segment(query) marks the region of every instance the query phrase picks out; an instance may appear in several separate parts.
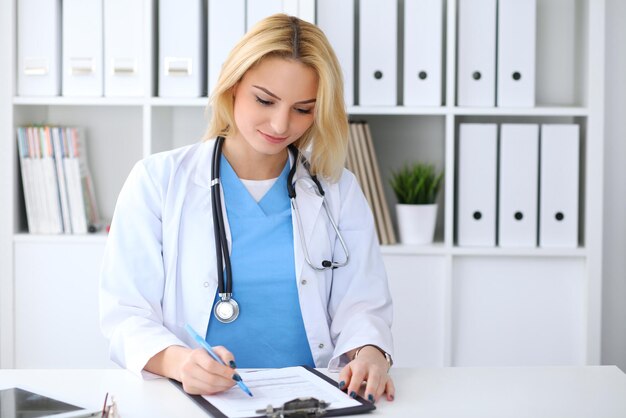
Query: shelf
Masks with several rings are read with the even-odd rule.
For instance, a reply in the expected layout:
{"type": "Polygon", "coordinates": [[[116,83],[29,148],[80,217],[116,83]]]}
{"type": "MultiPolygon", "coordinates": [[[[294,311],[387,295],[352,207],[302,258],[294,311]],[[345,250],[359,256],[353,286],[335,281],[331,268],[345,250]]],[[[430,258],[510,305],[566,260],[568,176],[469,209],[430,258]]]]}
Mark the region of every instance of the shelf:
{"type": "Polygon", "coordinates": [[[586,107],[566,106],[551,107],[549,106],[537,106],[539,107],[527,108],[499,108],[497,107],[485,108],[456,107],[452,110],[455,115],[468,116],[588,116],[589,111],[586,107]]]}
{"type": "Polygon", "coordinates": [[[169,98],[153,97],[149,99],[149,104],[154,106],[191,107],[208,107],[208,97],[188,98],[169,98]]]}
{"type": "Polygon", "coordinates": [[[146,103],[146,99],[140,97],[132,98],[91,97],[62,97],[13,97],[13,105],[34,105],[38,106],[43,105],[68,106],[141,106],[146,103]]]}
{"type": "Polygon", "coordinates": [[[488,248],[454,247],[451,252],[455,256],[490,256],[501,257],[499,256],[514,257],[587,257],[587,251],[584,247],[572,248],[499,248],[501,247],[488,248]]]}
{"type": "Polygon", "coordinates": [[[503,248],[497,247],[485,248],[457,247],[452,247],[448,246],[443,243],[435,243],[427,245],[407,245],[401,244],[381,246],[381,251],[383,255],[438,255],[494,257],[587,257],[587,251],[584,247],[574,248],[503,248]]]}
{"type": "MultiPolygon", "coordinates": [[[[484,108],[456,107],[416,107],[394,106],[349,106],[346,111],[351,115],[404,115],[411,116],[428,115],[443,116],[447,115],[472,116],[589,116],[589,111],[587,107],[565,106],[542,106],[530,108],[500,108],[496,107],[484,108]]],[[[139,97],[135,98],[113,97],[62,97],[13,97],[13,105],[25,105],[84,106],[136,106],[149,105],[157,107],[207,107],[209,97],[183,98],[139,97]]]]}
{"type": "Polygon", "coordinates": [[[14,234],[13,243],[29,243],[52,244],[100,244],[104,245],[106,242],[107,234],[103,232],[91,234],[78,234],[56,235],[33,234],[25,233],[20,233],[14,234]]]}

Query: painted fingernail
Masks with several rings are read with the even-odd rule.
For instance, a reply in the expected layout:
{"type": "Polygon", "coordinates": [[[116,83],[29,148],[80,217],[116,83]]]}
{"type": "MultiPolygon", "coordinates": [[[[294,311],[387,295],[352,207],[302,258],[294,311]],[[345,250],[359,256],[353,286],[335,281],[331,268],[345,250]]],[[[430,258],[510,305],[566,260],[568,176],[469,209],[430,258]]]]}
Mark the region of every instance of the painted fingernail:
{"type": "Polygon", "coordinates": [[[236,364],[232,359],[230,362],[229,360],[229,365],[232,369],[236,369],[236,364]]]}
{"type": "Polygon", "coordinates": [[[394,395],[390,395],[391,402],[392,401],[396,398],[395,397],[394,395]]]}
{"type": "Polygon", "coordinates": [[[356,398],[357,394],[355,391],[352,391],[349,396],[352,398],[356,398]]]}
{"type": "Polygon", "coordinates": [[[339,386],[340,389],[343,389],[345,386],[346,385],[345,381],[341,381],[338,386],[339,386]]]}
{"type": "Polygon", "coordinates": [[[238,382],[242,381],[242,379],[239,374],[234,374],[232,377],[232,379],[238,382]]]}
{"type": "Polygon", "coordinates": [[[375,402],[374,397],[372,394],[369,394],[367,397],[370,402],[373,403],[375,402]]]}

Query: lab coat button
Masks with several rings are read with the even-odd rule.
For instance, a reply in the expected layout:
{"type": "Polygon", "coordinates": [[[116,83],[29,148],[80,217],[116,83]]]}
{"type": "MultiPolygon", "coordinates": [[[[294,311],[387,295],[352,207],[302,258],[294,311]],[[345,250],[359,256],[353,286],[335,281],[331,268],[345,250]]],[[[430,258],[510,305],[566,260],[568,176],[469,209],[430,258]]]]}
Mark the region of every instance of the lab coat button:
{"type": "Polygon", "coordinates": [[[208,288],[209,286],[209,282],[204,282],[204,284],[203,284],[205,288],[208,288]]]}
{"type": "Polygon", "coordinates": [[[306,285],[307,284],[307,280],[305,279],[304,278],[301,282],[302,285],[306,285]]]}
{"type": "Polygon", "coordinates": [[[319,349],[323,349],[324,348],[324,344],[322,343],[320,343],[318,347],[319,349]]]}

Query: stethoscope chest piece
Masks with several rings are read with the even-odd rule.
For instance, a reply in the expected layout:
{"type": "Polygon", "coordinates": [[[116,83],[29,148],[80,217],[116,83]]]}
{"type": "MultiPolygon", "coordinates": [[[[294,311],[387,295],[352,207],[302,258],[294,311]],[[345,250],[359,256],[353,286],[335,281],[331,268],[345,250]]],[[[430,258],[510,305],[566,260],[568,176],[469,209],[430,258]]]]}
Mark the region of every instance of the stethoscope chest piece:
{"type": "Polygon", "coordinates": [[[214,307],[214,315],[220,322],[225,323],[231,323],[238,317],[239,313],[239,305],[234,299],[230,298],[224,298],[224,297],[216,303],[214,307]]]}

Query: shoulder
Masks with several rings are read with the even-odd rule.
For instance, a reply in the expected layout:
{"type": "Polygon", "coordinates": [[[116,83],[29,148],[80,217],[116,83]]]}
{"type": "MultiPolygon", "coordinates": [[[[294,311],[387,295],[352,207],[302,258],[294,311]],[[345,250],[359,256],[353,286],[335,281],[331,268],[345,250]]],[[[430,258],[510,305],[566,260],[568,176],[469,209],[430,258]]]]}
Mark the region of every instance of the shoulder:
{"type": "Polygon", "coordinates": [[[188,180],[193,180],[199,172],[207,173],[201,177],[208,179],[210,173],[211,155],[213,140],[205,141],[167,151],[156,153],[145,158],[136,163],[132,174],[143,176],[145,180],[150,179],[156,186],[165,187],[170,184],[188,180]]]}

